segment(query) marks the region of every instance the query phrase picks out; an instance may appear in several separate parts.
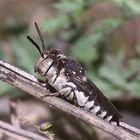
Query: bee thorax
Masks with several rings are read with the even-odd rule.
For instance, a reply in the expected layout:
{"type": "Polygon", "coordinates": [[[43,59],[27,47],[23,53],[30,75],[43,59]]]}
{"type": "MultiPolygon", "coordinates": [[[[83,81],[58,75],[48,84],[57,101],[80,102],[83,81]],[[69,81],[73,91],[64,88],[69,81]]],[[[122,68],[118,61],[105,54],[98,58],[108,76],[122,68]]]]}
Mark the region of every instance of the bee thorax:
{"type": "Polygon", "coordinates": [[[59,75],[58,77],[55,73],[51,78],[50,76],[49,82],[55,89],[59,91],[62,90],[63,86],[67,83],[67,78],[63,75],[59,75]]]}
{"type": "Polygon", "coordinates": [[[48,78],[50,79],[57,74],[57,71],[55,67],[53,65],[52,68],[51,66],[47,72],[46,76],[50,77],[48,78]]]}

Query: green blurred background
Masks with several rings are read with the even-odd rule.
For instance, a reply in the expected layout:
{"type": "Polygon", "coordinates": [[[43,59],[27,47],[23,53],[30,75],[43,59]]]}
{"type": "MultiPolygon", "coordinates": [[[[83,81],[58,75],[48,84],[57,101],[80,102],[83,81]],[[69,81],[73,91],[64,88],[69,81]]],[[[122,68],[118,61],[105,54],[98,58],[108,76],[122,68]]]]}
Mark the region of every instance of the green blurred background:
{"type": "MultiPolygon", "coordinates": [[[[140,128],[140,124],[137,123],[140,118],[140,45],[140,1],[136,0],[93,0],[30,0],[26,1],[14,0],[0,0],[0,59],[8,62],[34,75],[34,65],[39,56],[38,52],[31,43],[27,40],[26,36],[29,35],[33,37],[40,46],[41,44],[39,38],[34,26],[34,22],[36,21],[40,27],[45,39],[46,47],[59,49],[66,54],[71,56],[82,64],[86,70],[89,77],[106,96],[111,99],[120,111],[124,112],[124,120],[130,122],[131,124],[140,128]]],[[[7,84],[0,81],[0,93],[1,97],[21,98],[28,94],[22,94],[22,92],[7,84]]]]}

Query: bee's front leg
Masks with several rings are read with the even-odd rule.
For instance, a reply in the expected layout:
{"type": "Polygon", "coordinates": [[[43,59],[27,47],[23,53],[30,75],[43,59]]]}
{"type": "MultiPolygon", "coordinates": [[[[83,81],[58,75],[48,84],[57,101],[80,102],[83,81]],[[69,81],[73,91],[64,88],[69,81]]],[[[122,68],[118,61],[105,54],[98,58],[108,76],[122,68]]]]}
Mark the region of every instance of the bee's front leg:
{"type": "Polygon", "coordinates": [[[52,91],[52,94],[58,91],[54,88],[54,87],[49,84],[47,79],[44,81],[40,79],[38,79],[38,82],[42,84],[41,85],[45,86],[47,90],[48,88],[51,93],[52,91]]]}

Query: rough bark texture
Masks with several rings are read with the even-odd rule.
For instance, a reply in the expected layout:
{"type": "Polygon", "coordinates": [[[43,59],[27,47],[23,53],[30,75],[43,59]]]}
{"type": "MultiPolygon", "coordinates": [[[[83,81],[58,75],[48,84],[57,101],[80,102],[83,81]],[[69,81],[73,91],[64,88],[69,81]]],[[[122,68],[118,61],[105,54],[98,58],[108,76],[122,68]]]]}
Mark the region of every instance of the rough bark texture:
{"type": "Polygon", "coordinates": [[[132,127],[127,124],[127,129],[121,127],[116,126],[105,121],[88,112],[85,111],[59,98],[55,97],[49,97],[41,98],[42,96],[50,93],[45,87],[38,82],[36,78],[17,68],[9,64],[2,61],[0,61],[0,79],[8,83],[21,89],[22,90],[27,92],[27,93],[32,95],[37,98],[40,98],[40,100],[44,101],[53,106],[61,110],[74,116],[78,119],[82,120],[110,134],[119,139],[126,140],[139,140],[140,138],[140,130],[136,128],[132,127]]]}

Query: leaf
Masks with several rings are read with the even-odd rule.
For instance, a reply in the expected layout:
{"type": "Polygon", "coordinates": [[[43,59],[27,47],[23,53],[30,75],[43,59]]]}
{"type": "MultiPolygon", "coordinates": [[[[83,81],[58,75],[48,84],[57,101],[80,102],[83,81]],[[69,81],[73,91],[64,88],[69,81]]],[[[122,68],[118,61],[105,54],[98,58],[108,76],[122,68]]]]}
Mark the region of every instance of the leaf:
{"type": "Polygon", "coordinates": [[[84,1],[70,1],[66,0],[68,1],[64,0],[66,1],[62,1],[58,3],[54,4],[54,7],[59,10],[62,11],[68,12],[72,12],[77,11],[82,9],[80,8],[82,8],[84,3],[82,2],[84,1]]]}
{"type": "Polygon", "coordinates": [[[49,130],[53,125],[52,123],[48,122],[44,123],[43,122],[40,126],[36,126],[36,128],[37,128],[39,132],[45,132],[49,130]]]}
{"type": "Polygon", "coordinates": [[[119,6],[123,6],[124,2],[124,0],[109,0],[109,1],[114,3],[119,6]]]}
{"type": "Polygon", "coordinates": [[[35,72],[34,71],[34,66],[35,62],[33,61],[36,61],[35,54],[35,52],[37,52],[34,46],[33,47],[32,49],[31,46],[27,46],[29,45],[33,45],[29,43],[31,42],[26,41],[25,39],[26,39],[24,35],[20,35],[18,39],[16,37],[16,40],[14,39],[11,41],[13,53],[15,54],[15,62],[17,65],[25,70],[26,70],[31,73],[35,72]],[[28,42],[28,45],[27,44],[28,42]]]}
{"type": "Polygon", "coordinates": [[[133,59],[129,61],[129,68],[133,70],[134,71],[136,71],[140,69],[140,59],[139,59],[135,58],[137,59],[133,59]]]}
{"type": "Polygon", "coordinates": [[[95,72],[88,72],[88,75],[94,84],[100,89],[103,94],[109,98],[112,98],[120,96],[122,94],[121,90],[116,88],[110,83],[100,78],[93,73],[95,72]]]}
{"type": "Polygon", "coordinates": [[[139,81],[134,81],[132,82],[127,84],[127,88],[130,92],[131,93],[135,96],[139,98],[140,98],[140,81],[138,82],[139,81]]]}
{"type": "Polygon", "coordinates": [[[95,33],[97,34],[98,33],[102,34],[102,35],[105,39],[106,36],[105,35],[110,33],[123,23],[123,20],[120,18],[106,18],[102,20],[101,19],[101,23],[100,26],[95,28],[95,33]]]}
{"type": "Polygon", "coordinates": [[[140,14],[140,8],[139,7],[140,1],[136,0],[126,0],[128,1],[120,0],[108,0],[114,3],[118,6],[123,9],[128,8],[126,9],[127,13],[125,14],[128,14],[128,10],[130,15],[132,13],[134,15],[140,14]]]}
{"type": "Polygon", "coordinates": [[[126,4],[128,7],[133,13],[134,14],[140,14],[140,9],[139,4],[140,6],[140,1],[136,0],[130,0],[126,1],[126,4]]]}
{"type": "Polygon", "coordinates": [[[4,95],[6,92],[10,91],[13,87],[10,85],[2,81],[0,81],[0,95],[4,95]]]}
{"type": "Polygon", "coordinates": [[[0,59],[3,59],[4,55],[5,54],[1,51],[3,50],[0,50],[0,59]]]}
{"type": "Polygon", "coordinates": [[[94,36],[90,37],[92,36],[88,37],[84,37],[79,39],[74,45],[74,46],[71,51],[71,55],[75,57],[86,64],[87,63],[91,63],[91,61],[93,61],[97,59],[98,57],[97,49],[94,47],[93,48],[94,40],[94,36]]]}
{"type": "Polygon", "coordinates": [[[105,79],[112,83],[113,85],[118,87],[119,88],[124,89],[126,85],[126,81],[124,75],[120,72],[118,71],[120,70],[116,70],[106,66],[101,66],[100,70],[99,71],[100,76],[105,79]]]}
{"type": "Polygon", "coordinates": [[[140,55],[140,44],[139,44],[137,45],[136,46],[136,50],[140,55]]]}
{"type": "Polygon", "coordinates": [[[118,55],[119,56],[113,57],[110,55],[108,55],[107,60],[107,62],[100,67],[99,71],[99,75],[104,78],[113,83],[113,84],[118,86],[121,87],[125,86],[126,82],[126,77],[125,77],[126,75],[124,73],[122,65],[123,67],[123,56],[120,52],[118,55]]]}
{"type": "Polygon", "coordinates": [[[43,26],[43,30],[49,32],[56,32],[58,30],[62,29],[66,29],[70,26],[70,22],[71,23],[69,18],[67,17],[69,16],[62,14],[64,15],[60,14],[62,15],[57,15],[55,18],[47,20],[48,21],[44,22],[43,26]]]}

